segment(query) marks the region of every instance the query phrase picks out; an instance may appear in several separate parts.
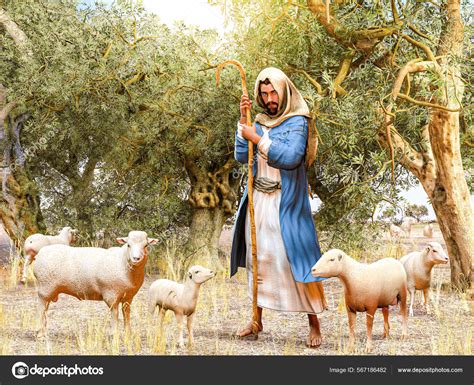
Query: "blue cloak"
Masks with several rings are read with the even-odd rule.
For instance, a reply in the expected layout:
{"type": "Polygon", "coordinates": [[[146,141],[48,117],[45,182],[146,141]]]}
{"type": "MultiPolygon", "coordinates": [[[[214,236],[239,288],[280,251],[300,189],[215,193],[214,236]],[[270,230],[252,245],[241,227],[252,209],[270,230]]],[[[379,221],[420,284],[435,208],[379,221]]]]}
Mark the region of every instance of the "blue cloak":
{"type": "MultiPolygon", "coordinates": [[[[308,130],[307,118],[301,116],[293,116],[269,130],[269,137],[272,141],[268,154],[268,165],[274,168],[280,169],[281,179],[281,197],[279,215],[282,236],[294,279],[299,282],[310,282],[321,281],[325,279],[312,277],[311,269],[320,258],[321,253],[311,212],[304,158],[306,149],[308,130]]],[[[235,274],[239,267],[246,267],[246,261],[245,222],[248,202],[248,186],[246,186],[238,211],[236,220],[233,230],[233,238],[231,256],[231,277],[235,274]]],[[[236,133],[234,158],[241,163],[248,163],[248,141],[237,136],[236,133]]],[[[257,163],[256,159],[258,147],[254,145],[254,154],[253,175],[257,174],[257,163]]],[[[259,123],[255,123],[258,135],[263,136],[263,131],[259,123]]]]}

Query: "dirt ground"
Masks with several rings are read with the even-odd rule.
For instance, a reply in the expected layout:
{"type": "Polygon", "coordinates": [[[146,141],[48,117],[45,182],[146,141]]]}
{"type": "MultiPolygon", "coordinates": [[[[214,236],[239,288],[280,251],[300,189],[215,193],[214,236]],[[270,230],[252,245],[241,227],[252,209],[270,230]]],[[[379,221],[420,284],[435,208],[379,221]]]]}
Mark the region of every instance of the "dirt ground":
{"type": "MultiPolygon", "coordinates": [[[[156,314],[150,319],[146,309],[146,294],[150,284],[159,276],[147,276],[144,284],[132,303],[132,337],[126,340],[122,332],[118,340],[110,332],[108,310],[104,302],[80,301],[72,297],[61,295],[59,301],[51,305],[49,311],[48,338],[37,340],[35,332],[39,327],[34,281],[30,281],[27,288],[19,288],[11,284],[7,269],[3,269],[0,278],[0,354],[31,355],[51,354],[64,355],[96,354],[225,355],[347,355],[348,329],[343,300],[343,288],[337,278],[326,280],[324,286],[329,309],[319,315],[324,341],[319,349],[308,349],[304,343],[308,332],[307,315],[299,313],[286,313],[264,310],[264,329],[257,340],[241,340],[234,337],[235,332],[245,325],[251,318],[251,302],[247,295],[246,277],[243,269],[230,280],[225,269],[202,286],[195,322],[195,342],[192,348],[177,348],[175,341],[175,320],[171,313],[167,314],[164,331],[161,337],[157,329],[156,314]]],[[[374,355],[472,355],[474,325],[468,303],[464,295],[442,289],[443,285],[449,283],[449,266],[437,266],[433,271],[432,285],[433,311],[428,315],[421,305],[421,294],[417,295],[414,317],[409,318],[409,339],[401,341],[401,319],[398,307],[390,307],[391,335],[390,339],[382,339],[383,321],[381,310],[376,313],[374,324],[374,355]]],[[[404,240],[401,245],[395,246],[386,239],[382,240],[393,253],[394,247],[402,247],[406,253],[419,248],[426,241],[419,226],[415,229],[411,240],[404,240]]],[[[355,354],[364,354],[365,340],[365,314],[359,314],[356,329],[357,343],[355,354]]],[[[228,253],[230,244],[230,230],[225,230],[221,238],[221,247],[224,253],[228,253]]],[[[434,240],[441,242],[439,229],[435,228],[434,240]]]]}

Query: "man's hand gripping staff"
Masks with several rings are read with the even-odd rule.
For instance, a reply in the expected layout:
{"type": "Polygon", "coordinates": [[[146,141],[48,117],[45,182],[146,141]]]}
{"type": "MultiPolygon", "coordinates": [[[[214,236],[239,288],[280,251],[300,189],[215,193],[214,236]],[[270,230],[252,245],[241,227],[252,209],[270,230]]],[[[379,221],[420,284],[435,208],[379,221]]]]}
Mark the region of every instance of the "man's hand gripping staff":
{"type": "MultiPolygon", "coordinates": [[[[258,277],[257,262],[257,254],[256,233],[253,198],[253,144],[249,140],[248,153],[248,200],[250,217],[251,231],[252,256],[253,274],[253,318],[252,331],[255,337],[258,338],[259,326],[257,321],[258,317],[257,310],[258,277]]],[[[218,85],[219,85],[221,69],[228,64],[233,64],[238,68],[241,76],[242,90],[243,95],[248,98],[248,94],[245,71],[241,63],[235,60],[227,60],[217,66],[216,79],[218,85]]],[[[245,109],[246,111],[246,120],[245,124],[248,126],[252,126],[250,109],[250,102],[245,109]]]]}

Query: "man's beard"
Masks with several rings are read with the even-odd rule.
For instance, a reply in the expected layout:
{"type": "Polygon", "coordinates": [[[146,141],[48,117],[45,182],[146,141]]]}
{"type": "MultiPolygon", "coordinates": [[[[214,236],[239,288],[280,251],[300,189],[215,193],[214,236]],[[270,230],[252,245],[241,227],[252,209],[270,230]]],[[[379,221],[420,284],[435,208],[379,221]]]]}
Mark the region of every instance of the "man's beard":
{"type": "Polygon", "coordinates": [[[278,110],[278,105],[279,104],[271,102],[273,103],[267,103],[265,106],[265,111],[267,114],[272,116],[277,114],[278,110]],[[270,108],[270,105],[274,105],[276,107],[274,108],[270,108]]]}

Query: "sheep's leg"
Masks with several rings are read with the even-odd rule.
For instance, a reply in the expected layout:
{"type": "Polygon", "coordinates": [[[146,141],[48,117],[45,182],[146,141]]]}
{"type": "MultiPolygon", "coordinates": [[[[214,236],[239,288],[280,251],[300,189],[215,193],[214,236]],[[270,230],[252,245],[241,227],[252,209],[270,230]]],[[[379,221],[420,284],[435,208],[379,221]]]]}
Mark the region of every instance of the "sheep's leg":
{"type": "Polygon", "coordinates": [[[375,312],[377,310],[367,310],[366,316],[367,332],[367,341],[365,351],[369,354],[372,350],[373,344],[372,335],[373,323],[375,312]]]}
{"type": "Polygon", "coordinates": [[[423,289],[424,298],[424,302],[427,315],[431,313],[429,303],[429,288],[424,288],[426,289],[423,289]]]}
{"type": "Polygon", "coordinates": [[[24,263],[22,277],[20,282],[23,284],[25,284],[27,280],[27,276],[28,270],[29,265],[34,261],[34,257],[32,255],[28,254],[26,254],[24,263]]]}
{"type": "Polygon", "coordinates": [[[357,313],[350,310],[347,311],[348,316],[349,328],[349,344],[348,348],[350,352],[354,350],[355,342],[355,325],[356,321],[357,313]]]}
{"type": "Polygon", "coordinates": [[[40,310],[40,328],[37,335],[38,338],[42,338],[45,337],[46,333],[47,317],[46,313],[49,307],[50,301],[51,300],[48,300],[44,297],[40,296],[39,298],[40,310]]]}
{"type": "Polygon", "coordinates": [[[389,336],[389,331],[390,327],[389,322],[389,308],[388,306],[382,308],[382,312],[384,317],[384,333],[383,337],[385,338],[389,336]]]}
{"type": "Polygon", "coordinates": [[[175,315],[177,321],[178,331],[178,338],[177,342],[179,347],[181,348],[184,347],[183,332],[183,314],[179,313],[176,312],[175,315]]]}
{"type": "MultiPolygon", "coordinates": [[[[404,339],[408,336],[407,323],[408,318],[407,313],[407,292],[406,287],[403,287],[403,288],[399,294],[400,302],[400,311],[402,318],[402,339],[404,339]]],[[[412,294],[412,298],[414,298],[414,294],[412,294]]]]}
{"type": "Polygon", "coordinates": [[[132,303],[127,301],[122,303],[122,311],[124,319],[124,323],[126,336],[130,336],[131,331],[130,322],[131,304],[132,303]]]}
{"type": "Polygon", "coordinates": [[[158,321],[160,331],[162,331],[163,327],[164,317],[165,317],[166,309],[163,308],[158,305],[159,310],[158,321]]]}
{"type": "Polygon", "coordinates": [[[118,316],[120,301],[120,299],[117,299],[115,293],[114,293],[110,291],[107,291],[103,293],[103,299],[109,308],[111,313],[111,328],[110,332],[115,335],[118,331],[118,316]]]}
{"type": "Polygon", "coordinates": [[[409,314],[412,318],[413,314],[414,316],[413,309],[415,298],[415,289],[413,288],[414,289],[410,289],[410,303],[409,314]]]}
{"type": "Polygon", "coordinates": [[[187,317],[187,321],[188,339],[188,345],[190,348],[193,344],[193,321],[194,313],[188,316],[187,317]]]}
{"type": "Polygon", "coordinates": [[[159,310],[158,319],[158,333],[160,340],[163,338],[163,325],[165,317],[166,311],[168,311],[159,305],[157,305],[159,310]]]}
{"type": "Polygon", "coordinates": [[[118,308],[119,304],[118,303],[114,303],[111,308],[112,324],[112,330],[113,334],[116,334],[118,331],[118,308]]]}
{"type": "MultiPolygon", "coordinates": [[[[148,312],[151,319],[151,316],[153,316],[155,309],[157,305],[156,301],[153,299],[149,299],[148,304],[148,312]]],[[[160,307],[159,304],[158,307],[160,307]]]]}

